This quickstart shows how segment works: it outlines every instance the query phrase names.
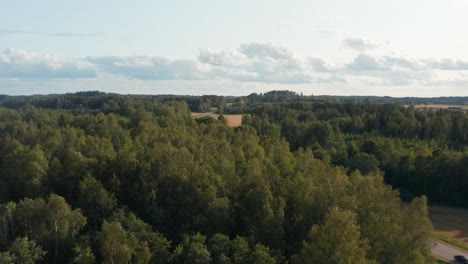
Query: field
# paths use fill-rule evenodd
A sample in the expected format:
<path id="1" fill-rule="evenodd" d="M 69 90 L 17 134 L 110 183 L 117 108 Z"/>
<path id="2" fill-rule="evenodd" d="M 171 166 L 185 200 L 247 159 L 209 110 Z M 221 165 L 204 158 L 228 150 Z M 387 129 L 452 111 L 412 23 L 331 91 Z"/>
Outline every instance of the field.
<path id="1" fill-rule="evenodd" d="M 468 110 L 468 105 L 453 105 L 435 104 L 423 104 L 421 105 L 414 105 L 415 108 L 420 109 L 449 109 L 451 108 L 456 109 L 454 108 Z"/>
<path id="2" fill-rule="evenodd" d="M 429 206 L 429 212 L 430 216 L 434 229 L 437 234 L 455 239 L 468 245 L 468 209 L 464 209 L 448 207 L 438 206 Z"/>
<path id="3" fill-rule="evenodd" d="M 224 115 L 225 119 L 226 117 L 227 124 L 228 126 L 233 127 L 240 127 L 238 126 L 242 125 L 242 115 Z M 193 118 L 198 118 L 206 116 L 208 116 L 212 117 L 216 119 L 219 117 L 219 114 L 215 114 L 209 113 L 210 114 L 193 112 L 191 114 Z"/>

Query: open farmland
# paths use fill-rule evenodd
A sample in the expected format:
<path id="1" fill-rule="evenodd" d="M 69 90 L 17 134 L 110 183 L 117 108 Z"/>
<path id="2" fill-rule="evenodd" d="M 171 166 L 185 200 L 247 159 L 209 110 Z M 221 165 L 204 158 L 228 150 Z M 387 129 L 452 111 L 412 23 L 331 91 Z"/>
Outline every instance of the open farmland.
<path id="1" fill-rule="evenodd" d="M 233 127 L 240 127 L 238 126 L 242 125 L 242 115 L 238 114 L 240 115 L 223 115 L 225 118 L 228 126 Z M 207 116 L 209 116 L 215 119 L 219 118 L 219 114 L 207 113 L 205 113 L 191 112 L 192 118 L 199 118 Z"/>
<path id="2" fill-rule="evenodd" d="M 415 108 L 420 109 L 461 109 L 468 110 L 468 105 L 456 105 L 438 104 L 422 104 L 420 105 L 414 105 Z"/>
<path id="3" fill-rule="evenodd" d="M 468 244 L 468 209 L 464 209 L 456 208 L 441 206 L 430 206 L 429 209 L 430 218 L 432 222 L 435 232 L 441 235 L 453 238 L 462 242 Z"/>

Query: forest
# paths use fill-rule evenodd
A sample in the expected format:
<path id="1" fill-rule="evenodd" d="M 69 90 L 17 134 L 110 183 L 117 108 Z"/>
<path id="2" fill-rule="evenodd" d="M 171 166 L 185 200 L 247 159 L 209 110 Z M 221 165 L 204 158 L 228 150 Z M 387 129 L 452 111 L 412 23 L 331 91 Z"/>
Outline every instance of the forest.
<path id="1" fill-rule="evenodd" d="M 239 97 L 205 96 L 150 96 L 109 94 L 93 92 L 43 96 L 0 96 L 0 263 L 193 263 L 197 264 L 278 263 L 434 263 L 430 253 L 432 228 L 427 211 L 428 202 L 464 207 L 468 202 L 468 113 L 462 110 L 446 109 L 434 110 L 413 108 L 411 103 L 368 98 L 364 100 L 347 100 L 304 96 L 286 90 Z M 211 117 L 192 119 L 190 112 L 215 110 L 220 114 L 243 113 L 243 125 L 234 129 Z"/>

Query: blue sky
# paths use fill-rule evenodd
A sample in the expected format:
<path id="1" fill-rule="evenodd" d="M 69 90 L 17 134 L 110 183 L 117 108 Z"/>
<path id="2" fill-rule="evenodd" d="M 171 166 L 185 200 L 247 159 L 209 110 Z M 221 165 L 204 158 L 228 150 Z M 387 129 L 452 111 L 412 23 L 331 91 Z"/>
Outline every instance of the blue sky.
<path id="1" fill-rule="evenodd" d="M 204 0 L 194 1 L 132 1 L 114 0 L 48 1 L 0 0 L 0 94 L 17 94 L 58 93 L 89 90 L 124 93 L 157 94 L 163 93 L 240 95 L 277 89 L 286 89 L 311 94 L 416 96 L 468 96 L 468 38 L 466 34 L 468 3 L 462 0 L 413 0 L 297 1 L 243 1 Z"/>

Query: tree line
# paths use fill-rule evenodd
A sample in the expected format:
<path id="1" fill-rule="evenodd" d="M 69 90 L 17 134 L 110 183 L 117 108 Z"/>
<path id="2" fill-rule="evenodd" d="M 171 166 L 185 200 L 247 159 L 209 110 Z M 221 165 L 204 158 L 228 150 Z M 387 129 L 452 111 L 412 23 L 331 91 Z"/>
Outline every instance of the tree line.
<path id="1" fill-rule="evenodd" d="M 284 104 L 257 104 L 244 119 L 244 124 L 255 127 L 260 134 L 281 136 L 287 140 L 292 150 L 310 148 L 317 157 L 334 165 L 344 167 L 350 172 L 357 170 L 365 174 L 375 171 L 381 171 L 387 183 L 400 190 L 403 198 L 411 199 L 425 194 L 431 202 L 448 204 L 458 206 L 466 206 L 468 199 L 468 193 L 464 190 L 468 189 L 468 112 L 452 110 L 420 110 L 395 104 L 363 103 L 318 102 L 296 101 Z"/>

